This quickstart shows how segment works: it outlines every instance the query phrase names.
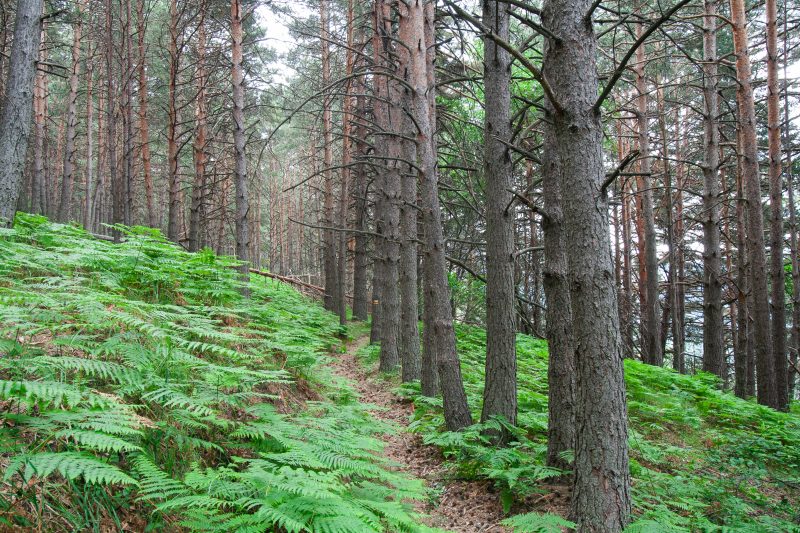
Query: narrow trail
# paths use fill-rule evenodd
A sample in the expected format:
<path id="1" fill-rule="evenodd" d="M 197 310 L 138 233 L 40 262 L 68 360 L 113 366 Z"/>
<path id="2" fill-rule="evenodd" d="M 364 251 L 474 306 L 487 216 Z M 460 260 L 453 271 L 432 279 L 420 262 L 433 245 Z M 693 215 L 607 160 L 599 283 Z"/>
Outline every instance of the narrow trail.
<path id="1" fill-rule="evenodd" d="M 414 405 L 392 393 L 388 384 L 380 380 L 376 372 L 365 369 L 357 359 L 356 353 L 369 342 L 368 336 L 363 336 L 349 344 L 346 353 L 336 356 L 331 365 L 334 373 L 349 380 L 364 402 L 385 408 L 374 412 L 377 418 L 397 425 L 400 429 L 397 433 L 386 435 L 384 455 L 400 465 L 399 470 L 425 481 L 426 485 L 438 493 L 433 502 L 418 504 L 418 510 L 428 515 L 427 525 L 457 533 L 501 533 L 509 530 L 498 523 L 504 518 L 498 495 L 493 492 L 489 482 L 465 481 L 452 479 L 440 453 L 435 447 L 424 445 L 420 436 L 406 431 Z"/>

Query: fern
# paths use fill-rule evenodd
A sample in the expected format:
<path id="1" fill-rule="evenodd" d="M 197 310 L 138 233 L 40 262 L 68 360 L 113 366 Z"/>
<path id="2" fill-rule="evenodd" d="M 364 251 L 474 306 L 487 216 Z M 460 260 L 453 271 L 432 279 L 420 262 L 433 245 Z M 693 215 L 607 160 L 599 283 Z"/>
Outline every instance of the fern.
<path id="1" fill-rule="evenodd" d="M 34 477 L 45 478 L 57 471 L 66 479 L 71 480 L 83 479 L 87 483 L 106 485 L 137 485 L 137 481 L 118 468 L 105 462 L 101 461 L 90 455 L 73 452 L 54 453 L 50 452 L 44 452 L 36 454 L 20 456 L 13 458 L 3 478 L 8 481 L 24 467 L 24 471 L 21 475 L 26 483 Z"/>
<path id="2" fill-rule="evenodd" d="M 502 524 L 510 528 L 516 533 L 560 533 L 565 529 L 574 529 L 576 524 L 553 514 L 527 513 L 529 514 L 522 514 L 503 520 Z"/>

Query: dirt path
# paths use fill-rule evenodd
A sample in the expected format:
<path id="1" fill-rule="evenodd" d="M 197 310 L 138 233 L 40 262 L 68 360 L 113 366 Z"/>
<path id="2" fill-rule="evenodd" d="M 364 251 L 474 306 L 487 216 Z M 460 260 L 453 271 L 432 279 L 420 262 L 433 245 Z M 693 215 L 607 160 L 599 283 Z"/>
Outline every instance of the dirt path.
<path id="1" fill-rule="evenodd" d="M 428 525 L 445 529 L 454 533 L 497 533 L 509 531 L 498 524 L 504 517 L 498 495 L 493 493 L 489 482 L 451 480 L 440 453 L 435 447 L 423 445 L 420 436 L 401 430 L 406 427 L 414 406 L 392 393 L 389 385 L 361 365 L 354 354 L 369 342 L 366 335 L 350 344 L 346 353 L 337 356 L 331 366 L 336 374 L 350 380 L 362 401 L 387 409 L 375 411 L 375 417 L 391 422 L 402 428 L 395 434 L 386 436 L 384 456 L 401 465 L 400 470 L 425 481 L 428 486 L 438 493 L 438 497 L 434 503 L 419 505 L 419 510 L 429 515 Z"/>

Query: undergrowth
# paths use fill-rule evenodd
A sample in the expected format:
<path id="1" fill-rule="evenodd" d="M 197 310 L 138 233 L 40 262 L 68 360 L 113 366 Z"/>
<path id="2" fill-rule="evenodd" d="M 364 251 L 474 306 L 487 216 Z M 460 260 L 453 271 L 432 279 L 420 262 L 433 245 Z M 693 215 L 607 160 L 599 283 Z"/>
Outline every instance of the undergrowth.
<path id="1" fill-rule="evenodd" d="M 250 282 L 251 299 L 243 299 L 234 260 L 205 251 L 192 255 L 167 242 L 156 230 L 120 227 L 126 238 L 121 245 L 95 239 L 80 228 L 49 223 L 42 217 L 20 214 L 14 229 L 0 232 L 0 508 L 0 527 L 56 531 L 99 530 L 287 531 L 340 532 L 423 531 L 409 501 L 425 497 L 421 483 L 396 474 L 380 456 L 380 433 L 393 430 L 368 415 L 345 384 L 333 382 L 321 363 L 343 333 L 334 317 L 290 288 L 259 278 Z"/>
<path id="2" fill-rule="evenodd" d="M 800 415 L 781 413 L 720 391 L 715 377 L 707 374 L 687 376 L 631 360 L 625 360 L 630 427 L 631 472 L 633 476 L 634 522 L 627 530 L 634 532 L 695 531 L 758 532 L 800 532 Z M 547 419 L 547 343 L 521 334 L 517 339 L 519 408 L 518 428 L 512 428 L 514 439 L 506 449 L 491 446 L 483 430 L 504 423 L 498 419 L 457 433 L 445 431 L 440 399 L 422 397 L 416 384 L 400 386 L 400 393 L 413 397 L 416 407 L 411 429 L 422 434 L 424 441 L 438 446 L 453 463 L 457 475 L 469 479 L 493 479 L 507 510 L 530 495 L 549 490 L 539 483 L 559 473 L 545 466 Z M 470 405 L 477 418 L 481 402 L 485 356 L 485 330 L 457 324 L 456 331 L 465 385 Z M 513 516 L 506 524 L 517 532 L 560 531 L 569 524 L 553 514 L 530 514 Z"/>

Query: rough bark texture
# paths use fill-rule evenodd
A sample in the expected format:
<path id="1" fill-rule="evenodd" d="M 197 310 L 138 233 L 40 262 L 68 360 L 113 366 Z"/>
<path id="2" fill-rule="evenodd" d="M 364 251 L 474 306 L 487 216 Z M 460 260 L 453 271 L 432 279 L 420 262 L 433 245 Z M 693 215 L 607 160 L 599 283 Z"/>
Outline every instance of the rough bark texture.
<path id="1" fill-rule="evenodd" d="M 326 96 L 323 100 L 322 125 L 323 145 L 323 217 L 325 228 L 323 232 L 323 264 L 325 293 L 324 298 L 324 307 L 331 311 L 338 312 L 338 283 L 336 249 L 336 236 L 332 228 L 335 224 L 334 207 L 333 174 L 331 170 L 333 163 L 332 115 L 330 98 Z M 328 0 L 320 0 L 320 34 L 322 81 L 323 86 L 328 86 L 331 80 L 329 14 Z"/>
<path id="2" fill-rule="evenodd" d="M 108 0 L 106 4 L 107 15 L 106 22 L 108 33 L 106 37 L 106 86 L 107 90 L 106 99 L 106 159 L 108 167 L 108 176 L 111 188 L 111 223 L 116 224 L 122 223 L 124 218 L 123 207 L 124 200 L 123 196 L 124 188 L 120 180 L 117 157 L 117 120 L 115 104 L 118 95 L 114 81 L 114 34 L 113 5 L 112 1 Z M 119 231 L 113 231 L 114 242 L 119 242 L 121 235 Z M 106 191 L 104 186 L 102 192 Z"/>
<path id="3" fill-rule="evenodd" d="M 206 88 L 208 81 L 208 75 L 206 69 L 206 43 L 207 39 L 205 25 L 206 5 L 204 0 L 200 5 L 200 19 L 198 23 L 196 51 L 197 49 L 197 58 L 195 78 L 197 87 L 197 94 L 195 98 L 195 129 L 193 145 L 194 179 L 192 188 L 191 199 L 188 244 L 189 251 L 198 251 L 202 245 L 201 240 L 201 230 L 206 183 L 207 139 L 207 99 Z"/>
<path id="4" fill-rule="evenodd" d="M 20 191 L 32 119 L 34 84 L 41 32 L 41 17 L 43 0 L 18 0 L 13 42 L 0 123 L 0 227 L 10 227 L 13 223 Z"/>
<path id="5" fill-rule="evenodd" d="M 405 162 L 401 167 L 400 185 L 401 185 L 399 209 L 401 239 L 400 244 L 399 284 L 401 304 L 400 339 L 399 349 L 401 362 L 401 378 L 404 383 L 419 380 L 421 376 L 421 354 L 418 323 L 419 319 L 418 255 L 417 246 L 418 235 L 417 196 L 417 170 L 410 164 L 416 162 L 417 156 L 415 143 L 403 137 L 401 141 L 401 155 Z M 414 44 L 405 6 L 400 6 L 399 40 L 402 44 L 397 49 L 396 75 L 401 79 L 406 78 L 410 61 L 410 49 Z M 411 93 L 407 87 L 400 87 L 401 97 L 398 121 L 403 136 L 414 139 L 413 123 L 404 111 L 411 108 Z"/>
<path id="6" fill-rule="evenodd" d="M 244 73 L 242 64 L 243 58 L 242 43 L 243 39 L 242 16 L 241 0 L 232 0 L 231 5 L 232 66 L 233 109 L 232 114 L 234 129 L 233 135 L 234 141 L 234 159 L 235 169 L 234 174 L 236 218 L 235 216 L 236 256 L 243 263 L 241 267 L 242 281 L 249 281 L 250 240 L 249 201 L 245 146 L 246 142 L 244 115 Z"/>
<path id="7" fill-rule="evenodd" d="M 703 24 L 704 62 L 703 61 L 704 131 L 703 195 L 703 298 L 703 370 L 724 378 L 726 374 L 724 352 L 720 242 L 720 216 L 719 199 L 720 191 L 719 168 L 719 133 L 717 121 L 718 105 L 717 71 L 716 0 L 706 0 Z"/>
<path id="8" fill-rule="evenodd" d="M 146 0 L 139 0 L 137 7 L 138 82 L 139 110 L 138 110 L 142 165 L 143 169 L 147 218 L 147 223 L 152 227 L 156 227 L 158 223 L 155 214 L 153 196 L 153 186 L 151 160 L 151 154 L 149 142 L 148 101 L 146 70 L 146 55 L 145 36 L 146 32 L 145 5 Z"/>
<path id="9" fill-rule="evenodd" d="M 65 222 L 69 221 L 77 150 L 75 143 L 77 132 L 77 103 L 80 68 L 80 58 L 82 27 L 82 17 L 86 4 L 85 0 L 80 5 L 78 20 L 74 26 L 70 76 L 69 77 L 69 90 L 67 98 L 67 109 L 65 142 L 60 199 L 58 213 L 58 220 Z"/>
<path id="10" fill-rule="evenodd" d="M 777 0 L 766 0 L 767 93 L 770 208 L 770 262 L 771 320 L 775 374 L 775 407 L 782 410 L 787 410 L 789 406 L 788 385 L 788 367 L 786 353 L 786 302 L 784 260 L 784 233 L 782 195 L 783 194 L 781 160 L 782 156 L 781 135 L 781 120 L 779 106 L 780 94 L 778 73 L 777 24 Z"/>
<path id="11" fill-rule="evenodd" d="M 778 408 L 779 404 L 776 385 L 775 364 L 773 357 L 773 342 L 770 324 L 770 314 L 762 203 L 758 159 L 755 112 L 752 85 L 744 0 L 731 0 L 731 18 L 733 25 L 734 47 L 736 56 L 738 119 L 742 173 L 746 203 L 747 241 L 747 251 L 749 262 L 753 336 L 757 373 L 757 399 L 760 404 Z"/>
<path id="12" fill-rule="evenodd" d="M 354 319 L 364 321 L 368 320 L 368 298 L 367 274 L 369 259 L 367 253 L 367 235 L 361 231 L 366 231 L 368 227 L 367 194 L 367 167 L 362 161 L 356 167 L 353 187 L 354 205 L 354 228 L 359 231 L 354 237 L 353 274 L 353 305 L 352 310 Z M 356 150 L 359 160 L 366 156 L 367 148 L 365 140 L 366 136 L 366 125 L 360 119 L 357 131 Z M 366 113 L 366 99 L 364 95 L 365 91 L 364 85 L 357 81 L 356 95 L 358 94 L 356 102 L 356 115 L 363 118 Z"/>
<path id="13" fill-rule="evenodd" d="M 421 204 L 425 237 L 423 252 L 424 305 L 429 308 L 425 328 L 432 328 L 433 344 L 443 398 L 445 422 L 449 430 L 458 430 L 471 424 L 472 418 L 468 407 L 461 374 L 460 361 L 456 350 L 452 311 L 450 304 L 451 293 L 448 281 L 445 253 L 445 246 L 438 193 L 438 181 L 435 146 L 433 142 L 435 122 L 429 97 L 435 89 L 433 73 L 428 70 L 432 65 L 429 59 L 426 35 L 426 22 L 431 25 L 434 14 L 433 3 L 424 4 L 420 1 L 410 3 L 408 11 L 408 21 L 415 36 L 410 52 L 409 82 L 412 88 L 412 110 L 417 128 L 416 136 L 418 159 L 420 168 Z"/>
<path id="14" fill-rule="evenodd" d="M 553 143 L 555 137 L 551 131 L 546 137 L 544 152 L 542 185 L 545 211 L 542 221 L 544 236 L 544 261 L 543 282 L 546 301 L 546 317 L 549 360 L 548 369 L 548 438 L 547 461 L 549 465 L 566 469 L 570 465 L 562 458 L 562 453 L 575 448 L 575 389 L 576 383 L 575 350 L 573 338 L 573 321 L 568 280 L 567 246 L 564 235 L 564 220 L 560 187 L 560 159 Z"/>
<path id="15" fill-rule="evenodd" d="M 511 57 L 509 53 L 495 44 L 491 38 L 484 37 L 484 82 L 485 104 L 484 143 L 484 177 L 486 184 L 486 307 L 487 347 L 485 369 L 485 383 L 481 418 L 483 422 L 494 416 L 501 416 L 512 424 L 516 424 L 517 411 L 515 282 L 514 277 L 514 209 L 508 209 L 512 199 L 512 176 L 513 166 L 510 151 L 506 144 L 512 141 L 510 110 Z M 506 4 L 497 0 L 483 0 L 483 23 L 503 40 L 508 40 L 510 15 Z"/>
<path id="16" fill-rule="evenodd" d="M 179 171 L 179 160 L 177 132 L 178 124 L 177 83 L 178 73 L 180 69 L 179 45 L 178 40 L 180 35 L 178 27 L 179 19 L 177 4 L 177 0 L 170 0 L 169 51 L 168 110 L 167 143 L 168 191 L 168 215 L 167 238 L 174 242 L 179 242 L 180 220 L 183 209 L 181 198 L 181 185 Z"/>
<path id="17" fill-rule="evenodd" d="M 659 366 L 663 365 L 663 353 L 659 330 L 659 312 L 657 239 L 653 206 L 653 180 L 650 175 L 651 169 L 648 106 L 648 90 L 644 73 L 646 63 L 644 46 L 640 46 L 636 53 L 636 87 L 638 92 L 637 105 L 637 123 L 639 148 L 641 156 L 640 163 L 639 192 L 642 209 L 641 213 L 644 232 L 639 236 L 644 238 L 644 257 L 639 258 L 640 262 L 644 261 L 645 278 L 639 282 L 645 284 L 644 293 L 645 297 L 642 302 L 641 328 L 642 357 L 644 362 Z M 641 24 L 637 24 L 637 35 L 641 35 Z"/>
<path id="18" fill-rule="evenodd" d="M 598 92 L 598 80 L 596 68 L 597 39 L 586 19 L 592 1 L 547 0 L 543 7 L 542 22 L 555 37 L 546 40 L 542 70 L 557 100 L 552 115 L 551 146 L 557 146 L 559 160 L 567 247 L 570 292 L 573 314 L 576 369 L 576 412 L 575 481 L 570 514 L 581 532 L 620 532 L 628 523 L 631 510 L 630 481 L 627 440 L 627 419 L 623 363 L 614 281 L 608 214 L 608 199 L 601 189 L 604 178 L 602 151 L 602 129 L 599 114 L 594 108 Z"/>
<path id="19" fill-rule="evenodd" d="M 374 284 L 379 292 L 379 337 L 381 345 L 379 369 L 384 372 L 393 371 L 400 362 L 399 346 L 401 311 L 399 285 L 400 237 L 400 216 L 398 203 L 400 199 L 400 180 L 399 159 L 402 155 L 400 142 L 394 136 L 401 110 L 392 104 L 402 95 L 396 82 L 388 76 L 394 73 L 392 62 L 392 42 L 393 34 L 389 4 L 384 0 L 375 0 L 375 33 L 373 41 L 374 65 L 376 73 L 374 81 L 376 100 L 374 107 L 375 121 L 380 130 L 375 152 L 381 160 L 378 166 L 376 181 L 379 213 L 377 227 L 381 242 L 376 249 L 377 262 L 381 265 L 375 272 L 381 275 Z"/>

